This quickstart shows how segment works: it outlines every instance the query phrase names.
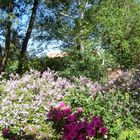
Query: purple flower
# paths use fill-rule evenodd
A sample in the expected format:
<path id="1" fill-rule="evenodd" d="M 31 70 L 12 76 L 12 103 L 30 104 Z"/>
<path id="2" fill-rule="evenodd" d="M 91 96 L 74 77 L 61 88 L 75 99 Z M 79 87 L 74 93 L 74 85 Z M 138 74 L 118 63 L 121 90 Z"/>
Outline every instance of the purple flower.
<path id="1" fill-rule="evenodd" d="M 92 123 L 94 127 L 98 128 L 102 127 L 103 123 L 102 119 L 101 118 L 101 117 L 96 116 L 94 117 L 93 118 L 91 123 Z"/>
<path id="2" fill-rule="evenodd" d="M 61 120 L 63 116 L 63 112 L 59 111 L 58 111 L 56 116 L 56 120 L 59 121 Z"/>
<path id="3" fill-rule="evenodd" d="M 70 106 L 66 106 L 62 108 L 64 115 L 67 116 L 71 111 L 71 107 Z"/>
<path id="4" fill-rule="evenodd" d="M 85 140 L 86 139 L 86 135 L 84 133 L 80 134 L 77 138 L 77 140 Z"/>
<path id="5" fill-rule="evenodd" d="M 84 122 L 80 121 L 81 122 L 78 122 L 76 126 L 77 128 L 77 130 L 85 129 L 87 126 L 87 122 L 85 120 Z"/>
<path id="6" fill-rule="evenodd" d="M 66 125 L 65 124 L 65 129 L 69 131 L 70 131 L 75 128 L 75 124 L 71 123 L 70 123 Z"/>
<path id="7" fill-rule="evenodd" d="M 96 130 L 94 128 L 88 127 L 87 129 L 87 133 L 89 137 L 95 137 L 96 135 Z"/>
<path id="8" fill-rule="evenodd" d="M 106 127 L 102 127 L 101 130 L 102 135 L 106 135 L 108 133 L 108 129 Z"/>
<path id="9" fill-rule="evenodd" d="M 70 134 L 69 134 L 71 139 L 74 140 L 76 138 L 78 134 L 76 130 L 74 129 L 73 128 L 70 132 Z"/>
<path id="10" fill-rule="evenodd" d="M 52 112 L 50 112 L 47 114 L 48 120 L 51 120 L 53 116 Z"/>
<path id="11" fill-rule="evenodd" d="M 62 137 L 62 140 L 73 140 L 77 137 L 77 133 L 75 132 L 70 133 L 66 132 L 65 132 Z"/>
<path id="12" fill-rule="evenodd" d="M 85 119 L 84 118 L 80 119 L 78 112 L 72 113 L 72 110 L 70 106 L 66 106 L 63 104 L 62 103 L 62 107 L 51 108 L 49 116 L 54 123 L 57 128 L 58 126 L 61 130 L 62 135 L 62 139 L 60 140 L 86 140 L 86 138 L 93 138 L 101 134 L 105 137 L 108 132 L 108 129 L 105 127 L 103 127 L 103 122 L 102 118 L 98 116 L 94 116 L 91 122 L 89 122 Z M 79 111 L 81 113 L 83 111 L 82 108 L 78 108 L 77 111 Z"/>
<path id="13" fill-rule="evenodd" d="M 2 133 L 4 137 L 8 137 L 10 133 L 10 128 L 4 128 L 2 131 Z"/>
<path id="14" fill-rule="evenodd" d="M 71 122 L 77 121 L 77 119 L 78 119 L 76 114 L 72 114 L 68 116 L 68 121 Z"/>
<path id="15" fill-rule="evenodd" d="M 66 105 L 65 104 L 64 102 L 60 102 L 57 106 L 57 108 L 62 108 Z"/>
<path id="16" fill-rule="evenodd" d="M 83 112 L 83 108 L 82 107 L 78 107 L 77 110 L 78 113 L 82 113 Z"/>

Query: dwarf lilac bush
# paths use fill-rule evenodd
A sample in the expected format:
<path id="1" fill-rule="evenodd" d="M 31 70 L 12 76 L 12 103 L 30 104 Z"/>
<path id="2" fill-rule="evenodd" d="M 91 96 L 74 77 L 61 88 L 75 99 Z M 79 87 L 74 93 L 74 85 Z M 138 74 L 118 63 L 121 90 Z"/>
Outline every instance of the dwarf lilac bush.
<path id="1" fill-rule="evenodd" d="M 82 90 L 86 90 L 88 86 L 89 90 L 90 91 L 86 94 L 96 93 L 96 89 L 94 92 L 93 90 L 93 86 L 90 81 L 88 82 L 83 83 L 82 80 L 80 82 L 77 78 L 72 82 L 66 79 L 59 76 L 54 72 L 50 70 L 46 71 L 42 74 L 40 74 L 40 72 L 33 70 L 29 71 L 31 72 L 25 74 L 21 77 L 16 74 L 17 75 L 11 75 L 9 80 L 1 79 L 0 90 L 1 94 L 0 95 L 0 128 L 2 129 L 5 127 L 11 126 L 17 133 L 19 133 L 23 131 L 26 131 L 27 127 L 31 126 L 37 129 L 38 133 L 40 131 L 47 131 L 45 130 L 46 128 L 48 132 L 48 128 L 44 122 L 46 113 L 50 110 L 50 107 L 55 105 L 60 101 L 62 101 L 65 96 L 66 95 L 67 95 L 68 90 L 75 88 L 81 88 Z M 85 79 L 87 78 L 82 78 Z"/>
<path id="2" fill-rule="evenodd" d="M 46 111 L 49 111 L 50 107 L 51 106 L 56 104 L 57 102 L 62 100 L 65 95 L 67 91 L 67 89 L 71 88 L 73 86 L 70 82 L 65 79 L 63 79 L 55 74 L 55 73 L 49 70 L 45 72 L 40 77 L 40 73 L 36 71 L 31 71 L 30 73 L 24 74 L 21 78 L 17 75 L 13 75 L 9 80 L 3 80 L 1 84 L 2 90 L 0 96 L 0 127 L 1 129 L 5 127 L 12 126 L 14 127 L 16 131 L 24 131 L 25 127 L 31 126 L 35 127 L 38 131 L 40 131 L 45 128 L 46 124 L 44 123 Z"/>
<path id="3" fill-rule="evenodd" d="M 0 138 L 7 131 L 1 131 L 5 128 L 10 128 L 10 134 L 13 133 L 18 136 L 25 135 L 36 135 L 39 137 L 46 137 L 54 140 L 52 127 L 50 127 L 50 123 L 46 124 L 46 113 L 49 113 L 50 119 L 53 123 L 54 129 L 61 134 L 64 140 L 69 138 L 71 135 L 77 139 L 82 139 L 82 137 L 86 137 L 87 140 L 89 136 L 94 138 L 106 136 L 108 130 L 104 126 L 103 121 L 100 116 L 104 116 L 104 121 L 108 128 L 111 139 L 116 138 L 121 132 L 127 128 L 132 128 L 139 124 L 140 109 L 139 102 L 139 96 L 140 90 L 139 88 L 140 78 L 139 67 L 134 73 L 128 72 L 114 81 L 109 81 L 108 84 L 101 86 L 98 82 L 94 83 L 85 77 L 75 78 L 74 76 L 70 81 L 57 75 L 58 74 L 54 72 L 49 70 L 41 74 L 37 71 L 33 70 L 25 74 L 21 78 L 17 75 L 11 75 L 10 80 L 4 80 L 1 76 L 0 87 L 0 131 L 1 129 Z M 69 106 L 67 106 L 63 103 L 56 107 L 57 103 L 61 101 L 65 101 Z M 50 113 L 50 109 L 55 112 L 54 114 Z M 90 129 L 90 125 L 95 129 Z M 73 127 L 73 131 L 68 130 Z M 23 140 L 27 140 L 26 136 Z M 52 121 L 51 118 L 56 118 Z M 96 116 L 92 118 L 93 114 Z M 75 129 L 78 133 L 78 134 L 74 131 Z M 82 108 L 76 108 L 81 106 Z M 84 108 L 84 112 L 82 112 Z M 100 127 L 96 126 L 100 125 Z"/>
<path id="4" fill-rule="evenodd" d="M 61 140 L 87 140 L 91 138 L 107 138 L 108 133 L 108 129 L 104 126 L 102 118 L 98 116 L 94 116 L 91 121 L 89 121 L 86 119 L 81 117 L 82 112 L 83 112 L 82 108 L 77 108 L 77 111 L 75 112 L 73 112 L 70 106 L 66 106 L 62 101 L 58 106 L 54 107 L 52 107 L 48 114 L 48 121 L 50 121 L 53 123 L 53 127 L 56 131 L 56 132 L 61 134 L 62 136 Z"/>

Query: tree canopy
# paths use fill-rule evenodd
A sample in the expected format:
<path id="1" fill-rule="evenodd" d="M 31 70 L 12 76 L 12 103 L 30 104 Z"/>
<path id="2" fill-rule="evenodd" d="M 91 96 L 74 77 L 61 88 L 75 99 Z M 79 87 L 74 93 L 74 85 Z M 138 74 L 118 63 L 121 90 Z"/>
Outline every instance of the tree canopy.
<path id="1" fill-rule="evenodd" d="M 55 40 L 61 42 L 61 48 L 76 49 L 74 54 L 79 56 L 74 59 L 78 59 L 79 62 L 84 58 L 83 53 L 85 51 L 89 48 L 94 51 L 89 51 L 94 54 L 93 57 L 96 56 L 95 53 L 98 54 L 99 48 L 104 51 L 104 56 L 99 55 L 101 60 L 107 54 L 111 56 L 115 62 L 119 64 L 125 68 L 130 68 L 136 65 L 140 62 L 140 39 L 139 35 L 140 29 L 140 2 L 137 0 L 105 0 L 70 0 L 66 1 L 62 0 L 51 0 L 47 1 L 43 0 L 30 0 L 26 1 L 16 0 L 17 1 L 9 0 L 7 1 L 1 0 L 0 5 L 1 9 L 0 22 L 1 50 L 2 50 L 1 57 L 1 71 L 5 71 L 4 70 L 8 64 L 6 63 L 11 61 L 13 57 L 17 59 L 18 67 L 18 72 L 23 70 L 24 64 L 29 62 L 24 62 L 23 59 L 27 60 L 26 56 L 28 53 L 28 48 L 32 45 L 32 50 L 36 48 L 40 53 L 42 50 L 40 46 L 42 45 L 46 46 Z M 16 53 L 10 53 L 13 48 Z M 52 44 L 55 46 L 57 44 Z M 42 49 L 46 49 L 45 47 Z"/>

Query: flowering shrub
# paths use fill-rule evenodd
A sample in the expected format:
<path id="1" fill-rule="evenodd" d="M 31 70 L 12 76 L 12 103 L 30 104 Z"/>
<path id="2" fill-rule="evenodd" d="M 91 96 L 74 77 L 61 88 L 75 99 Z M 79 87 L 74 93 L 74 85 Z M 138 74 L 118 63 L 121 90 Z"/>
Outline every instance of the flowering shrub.
<path id="1" fill-rule="evenodd" d="M 123 95 L 124 100 L 123 101 L 125 106 L 125 101 L 128 100 L 127 98 L 129 98 L 129 102 L 128 103 L 127 109 L 130 111 L 133 116 L 133 121 L 139 125 L 140 125 L 140 110 L 139 112 L 140 108 L 140 63 L 134 70 L 125 72 L 122 76 L 118 77 L 116 80 L 108 81 L 108 83 L 102 87 L 102 91 L 105 93 L 113 92 L 116 93 L 121 93 L 119 94 Z"/>
<path id="2" fill-rule="evenodd" d="M 48 114 L 48 120 L 52 122 L 53 122 L 53 127 L 56 131 L 56 132 L 61 134 L 62 136 L 62 140 L 85 140 L 91 138 L 100 138 L 102 137 L 107 138 L 108 130 L 104 125 L 103 122 L 102 118 L 98 116 L 94 116 L 91 121 L 87 121 L 86 119 L 82 118 L 81 119 L 82 108 L 77 108 L 77 110 L 76 112 L 72 112 L 72 110 L 70 106 L 66 106 L 62 101 L 57 107 L 52 107 L 49 113 Z"/>
<path id="3" fill-rule="evenodd" d="M 4 134 L 8 133 L 12 137 L 16 135 L 20 140 L 21 138 L 26 140 L 35 137 L 40 140 L 47 138 L 55 140 L 53 133 L 54 133 L 54 129 L 60 134 L 64 136 L 67 131 L 67 127 L 64 127 L 64 123 L 71 126 L 68 122 L 75 118 L 74 124 L 72 122 L 73 127 L 78 127 L 75 124 L 81 124 L 83 125 L 91 123 L 92 116 L 104 116 L 104 121 L 106 125 L 109 130 L 109 136 L 111 140 L 117 139 L 118 135 L 122 132 L 127 128 L 136 129 L 139 127 L 140 105 L 139 103 L 140 99 L 139 92 L 140 74 L 138 68 L 135 73 L 128 72 L 123 76 L 114 81 L 109 81 L 107 85 L 102 86 L 97 83 L 94 83 L 88 79 L 84 77 L 76 78 L 71 78 L 71 81 L 68 80 L 59 76 L 54 72 L 49 70 L 41 74 L 39 72 L 31 70 L 31 72 L 24 74 L 21 78 L 17 75 L 11 75 L 10 80 L 4 80 L 1 76 L 0 87 L 0 129 L 1 131 L 0 136 L 0 140 L 1 140 L 1 136 L 7 136 Z M 54 128 L 50 127 L 50 123 L 46 124 L 46 111 L 47 113 L 51 110 L 51 106 L 55 106 L 58 102 L 63 100 L 72 107 L 66 106 L 62 109 L 68 110 L 65 113 L 59 112 L 56 120 L 59 121 L 59 128 L 57 122 L 55 126 L 53 123 Z M 96 131 L 96 137 L 101 136 L 106 129 L 102 126 L 103 127 Z M 81 106 L 84 110 L 84 113 L 80 113 L 83 109 L 79 108 L 79 113 L 78 114 L 77 107 Z M 82 129 L 89 137 L 88 132 Z M 69 117 L 69 121 L 65 120 Z M 6 129 L 9 128 L 10 132 Z M 87 118 L 85 120 L 81 118 Z"/>
<path id="4" fill-rule="evenodd" d="M 129 128 L 131 130 L 139 128 L 140 124 L 139 121 L 140 111 L 139 85 L 140 81 L 139 78 L 140 76 L 138 70 L 137 70 L 133 72 L 127 72 L 116 80 L 112 81 L 107 81 L 109 82 L 105 85 L 101 86 L 100 90 L 95 94 L 95 92 L 88 94 L 87 95 L 88 87 L 87 90 L 81 90 L 83 87 L 79 89 L 77 88 L 70 89 L 67 94 L 64 98 L 64 100 L 67 104 L 71 105 L 73 109 L 74 109 L 79 106 L 83 107 L 84 109 L 84 113 L 83 113 L 85 117 L 91 119 L 91 116 L 95 115 L 99 115 L 104 116 L 104 121 L 110 131 L 110 136 L 109 136 L 111 140 L 114 140 L 118 138 L 119 134 Z M 84 82 L 87 83 L 89 82 Z"/>
<path id="5" fill-rule="evenodd" d="M 53 106 L 63 99 L 67 94 L 69 89 L 77 88 L 81 88 L 84 92 L 88 87 L 90 91 L 86 94 L 96 93 L 96 89 L 99 88 L 95 86 L 95 90 L 93 91 L 94 86 L 89 82 L 91 81 L 83 83 L 82 81 L 86 81 L 84 77 L 80 82 L 77 78 L 72 82 L 66 79 L 59 76 L 54 72 L 49 70 L 44 72 L 43 74 L 39 74 L 41 73 L 33 70 L 28 73 L 24 74 L 21 78 L 17 75 L 11 75 L 9 80 L 4 80 L 6 79 L 1 80 L 0 89 L 1 94 L 0 95 L 0 128 L 1 130 L 6 127 L 10 127 L 13 132 L 18 134 L 19 135 L 26 133 L 28 134 L 32 133 L 30 129 L 28 128 L 32 127 L 37 129 L 35 130 L 40 133 L 41 132 L 48 132 L 49 134 L 50 128 L 44 122 L 46 114 L 50 109 L 51 106 Z"/>
<path id="6" fill-rule="evenodd" d="M 8 137 L 10 134 L 10 129 L 8 128 L 4 128 L 2 131 L 3 137 Z"/>
<path id="7" fill-rule="evenodd" d="M 24 74 L 21 78 L 17 75 L 13 75 L 9 80 L 3 80 L 0 86 L 1 91 L 0 98 L 0 129 L 10 126 L 13 130 L 15 132 L 19 134 L 21 131 L 22 133 L 26 131 L 28 127 L 32 126 L 32 127 L 37 129 L 37 132 L 43 131 L 48 131 L 49 128 L 46 125 L 44 121 L 45 120 L 46 112 L 49 111 L 51 105 L 55 105 L 58 101 L 62 100 L 65 95 L 68 92 L 66 92 L 72 85 L 70 82 L 65 79 L 63 79 L 55 74 L 55 73 L 48 70 L 41 75 L 40 74 L 39 72 L 35 71 L 31 71 L 30 73 Z"/>
<path id="8" fill-rule="evenodd" d="M 13 132 L 9 129 L 11 128 L 6 127 L 4 128 L 3 128 L 2 132 L 3 138 L 5 138 L 11 140 L 17 140 L 16 135 L 12 133 Z"/>

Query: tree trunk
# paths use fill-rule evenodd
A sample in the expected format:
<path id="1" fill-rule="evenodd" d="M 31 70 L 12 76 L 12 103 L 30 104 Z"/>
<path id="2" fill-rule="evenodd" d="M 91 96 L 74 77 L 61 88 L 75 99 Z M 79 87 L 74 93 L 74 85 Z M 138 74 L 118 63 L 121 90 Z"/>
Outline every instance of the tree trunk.
<path id="1" fill-rule="evenodd" d="M 82 25 L 83 27 L 82 23 L 83 21 L 86 8 L 86 6 L 88 3 L 89 2 L 84 2 L 80 0 L 77 0 L 78 6 L 79 11 L 78 9 L 79 19 L 79 21 L 77 27 L 78 29 L 79 27 L 79 36 L 77 44 L 79 44 L 77 46 L 77 50 L 78 50 L 82 53 L 84 50 L 84 46 L 82 42 L 83 29 Z M 83 3 L 84 7 L 81 6 Z"/>
<path id="2" fill-rule="evenodd" d="M 78 35 L 76 41 L 76 45 L 77 43 L 76 48 L 78 52 L 78 59 L 80 60 L 84 59 L 83 58 L 82 52 L 83 53 L 85 48 L 83 47 L 85 47 L 82 41 L 83 41 L 83 24 L 82 26 L 83 22 L 82 24 L 83 21 L 86 8 L 87 2 L 81 0 L 77 0 L 78 9 L 79 21 L 78 21 L 76 26 L 78 27 L 76 27 L 78 30 Z"/>
<path id="3" fill-rule="evenodd" d="M 23 41 L 21 50 L 19 60 L 18 71 L 16 71 L 20 74 L 22 74 L 24 61 L 26 50 L 27 52 L 27 46 L 31 35 L 35 19 L 36 15 L 37 8 L 38 4 L 38 0 L 34 0 L 33 9 L 32 8 L 32 13 L 29 24 L 25 37 Z"/>
<path id="4" fill-rule="evenodd" d="M 9 55 L 10 46 L 11 36 L 11 32 L 12 22 L 10 18 L 11 15 L 10 15 L 13 11 L 13 1 L 11 0 L 8 2 L 8 19 L 6 33 L 5 47 L 4 54 L 2 61 L 0 65 L 0 74 L 3 70 L 4 72 L 7 64 L 7 62 Z"/>

